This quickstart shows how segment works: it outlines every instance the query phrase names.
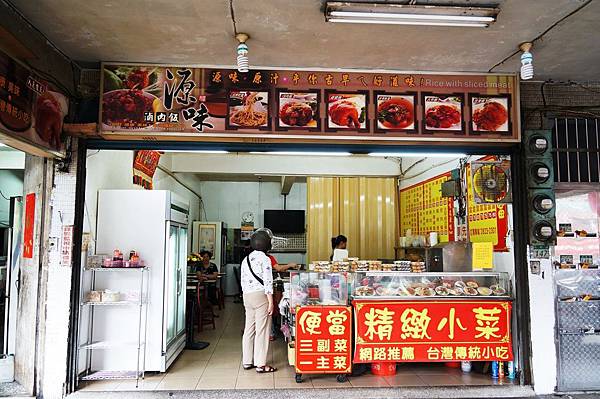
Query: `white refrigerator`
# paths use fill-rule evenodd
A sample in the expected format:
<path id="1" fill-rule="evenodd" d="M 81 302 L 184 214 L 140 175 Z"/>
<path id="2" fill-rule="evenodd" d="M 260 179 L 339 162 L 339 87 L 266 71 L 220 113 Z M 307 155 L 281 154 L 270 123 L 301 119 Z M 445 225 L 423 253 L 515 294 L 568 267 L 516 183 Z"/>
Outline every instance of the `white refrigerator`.
<path id="1" fill-rule="evenodd" d="M 130 250 L 136 250 L 148 268 L 148 304 L 145 346 L 145 371 L 165 371 L 184 348 L 186 340 L 185 325 L 187 251 L 189 220 L 189 203 L 182 200 L 170 191 L 158 190 L 100 190 L 98 194 L 98 206 L 96 236 L 96 254 L 112 254 L 113 250 L 119 248 L 127 258 Z M 127 331 L 136 331 L 138 320 L 119 308 L 94 315 L 94 340 L 120 341 Z M 100 351 L 94 354 L 93 368 L 107 370 L 124 370 L 135 359 L 125 351 Z M 101 287 L 101 283 L 112 289 L 116 287 L 125 290 L 133 285 L 126 280 L 122 273 L 99 273 L 96 286 Z"/>

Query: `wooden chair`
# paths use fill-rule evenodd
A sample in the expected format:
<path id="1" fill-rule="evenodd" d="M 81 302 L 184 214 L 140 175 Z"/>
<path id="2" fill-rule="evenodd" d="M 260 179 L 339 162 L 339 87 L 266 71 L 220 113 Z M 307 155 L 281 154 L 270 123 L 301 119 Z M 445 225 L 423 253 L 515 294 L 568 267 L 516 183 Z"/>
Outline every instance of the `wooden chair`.
<path id="1" fill-rule="evenodd" d="M 199 282 L 197 289 L 198 313 L 198 323 L 199 331 L 203 331 L 204 326 L 212 324 L 213 330 L 216 329 L 214 313 L 212 307 L 212 305 L 208 299 L 207 289 L 203 284 Z"/>
<path id="2" fill-rule="evenodd" d="M 218 277 L 217 292 L 217 297 L 219 311 L 225 308 L 225 298 L 223 286 L 224 277 L 226 276 L 226 273 L 219 273 Z"/>

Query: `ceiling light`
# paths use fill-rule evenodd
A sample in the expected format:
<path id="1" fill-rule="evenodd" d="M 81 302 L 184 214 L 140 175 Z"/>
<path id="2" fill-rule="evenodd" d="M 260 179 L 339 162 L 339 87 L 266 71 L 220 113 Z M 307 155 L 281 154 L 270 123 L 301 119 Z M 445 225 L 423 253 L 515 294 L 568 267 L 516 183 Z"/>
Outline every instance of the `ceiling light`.
<path id="1" fill-rule="evenodd" d="M 519 47 L 522 52 L 521 57 L 521 64 L 520 75 L 522 80 L 529 80 L 534 77 L 533 60 L 533 56 L 530 50 L 532 46 L 532 42 L 524 42 Z"/>
<path id="2" fill-rule="evenodd" d="M 327 22 L 346 23 L 389 24 L 438 26 L 473 27 L 487 27 L 495 21 L 499 11 L 498 8 L 484 7 L 435 6 L 364 3 L 332 2 L 327 2 L 326 11 L 326 18 Z"/>
<path id="3" fill-rule="evenodd" d="M 408 157 L 417 158 L 460 158 L 468 156 L 462 153 L 401 153 L 403 152 L 395 153 L 379 153 L 376 152 L 367 154 L 370 156 L 379 157 L 410 158 Z"/>
<path id="4" fill-rule="evenodd" d="M 237 68 L 239 72 L 244 73 L 249 71 L 248 47 L 245 42 L 249 39 L 249 35 L 243 33 L 239 33 L 234 37 L 239 41 L 239 45 L 237 47 Z"/>
<path id="5" fill-rule="evenodd" d="M 290 151 L 273 151 L 271 152 L 250 152 L 250 154 L 259 155 L 278 155 L 299 156 L 351 156 L 352 154 L 348 152 L 312 152 Z"/>
<path id="6" fill-rule="evenodd" d="M 0 147 L 6 147 L 7 145 L 3 143 L 0 142 Z"/>

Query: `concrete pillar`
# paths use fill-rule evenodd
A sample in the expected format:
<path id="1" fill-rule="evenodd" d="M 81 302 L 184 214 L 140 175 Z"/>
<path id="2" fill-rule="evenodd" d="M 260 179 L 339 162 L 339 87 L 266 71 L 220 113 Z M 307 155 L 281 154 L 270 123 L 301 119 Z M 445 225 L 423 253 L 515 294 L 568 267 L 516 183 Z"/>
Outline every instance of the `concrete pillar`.
<path id="1" fill-rule="evenodd" d="M 49 189 L 52 183 L 52 172 L 48 165 L 48 159 L 27 155 L 25 161 L 24 196 L 31 193 L 35 195 L 34 229 L 33 242 L 33 255 L 30 259 L 22 257 L 20 269 L 20 287 L 17 308 L 17 313 L 15 363 L 15 380 L 21 384 L 27 391 L 33 394 L 36 390 L 38 345 L 37 334 L 39 328 L 40 286 L 43 285 L 42 278 L 42 264 L 44 256 L 43 250 L 47 237 L 46 221 L 49 209 Z"/>

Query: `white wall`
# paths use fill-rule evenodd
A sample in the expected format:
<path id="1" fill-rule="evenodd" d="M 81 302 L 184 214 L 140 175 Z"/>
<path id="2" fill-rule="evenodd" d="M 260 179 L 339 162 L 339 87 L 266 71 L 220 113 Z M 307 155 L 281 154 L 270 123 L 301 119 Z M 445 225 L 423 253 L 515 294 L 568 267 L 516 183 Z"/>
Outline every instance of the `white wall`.
<path id="1" fill-rule="evenodd" d="M 2 150 L 0 147 L 0 169 L 20 169 L 20 170 L 24 169 L 25 163 L 25 153 L 21 151 L 15 150 Z"/>
<path id="2" fill-rule="evenodd" d="M 104 150 L 88 151 L 87 160 L 86 197 L 86 211 L 84 223 L 84 232 L 90 232 L 95 235 L 97 203 L 97 194 L 99 189 L 144 189 L 132 183 L 133 159 L 134 151 Z M 157 168 L 153 181 L 155 190 L 169 190 L 175 193 L 190 203 L 190 221 L 199 219 L 200 200 L 187 189 L 172 178 Z M 168 155 L 161 159 L 161 165 L 170 166 L 170 160 Z M 190 177 L 181 178 L 191 184 Z M 191 234 L 189 238 L 188 248 L 191 248 Z"/>
<path id="3" fill-rule="evenodd" d="M 23 196 L 23 187 L 24 171 L 15 169 L 11 170 L 4 170 L 0 169 L 0 191 L 4 197 L 9 198 L 13 196 Z M 9 209 L 10 205 L 9 201 L 0 196 L 0 226 L 6 226 L 9 221 Z"/>
<path id="4" fill-rule="evenodd" d="M 200 191 L 203 198 L 207 221 L 222 221 L 228 224 L 228 228 L 239 228 L 241 224 L 241 217 L 243 213 L 248 211 L 253 213 L 255 217 L 255 227 L 263 227 L 263 214 L 265 209 L 283 209 L 284 198 L 281 194 L 281 184 L 277 182 L 228 182 L 209 181 L 200 183 Z M 306 183 L 294 183 L 287 199 L 287 210 L 306 210 Z"/>

